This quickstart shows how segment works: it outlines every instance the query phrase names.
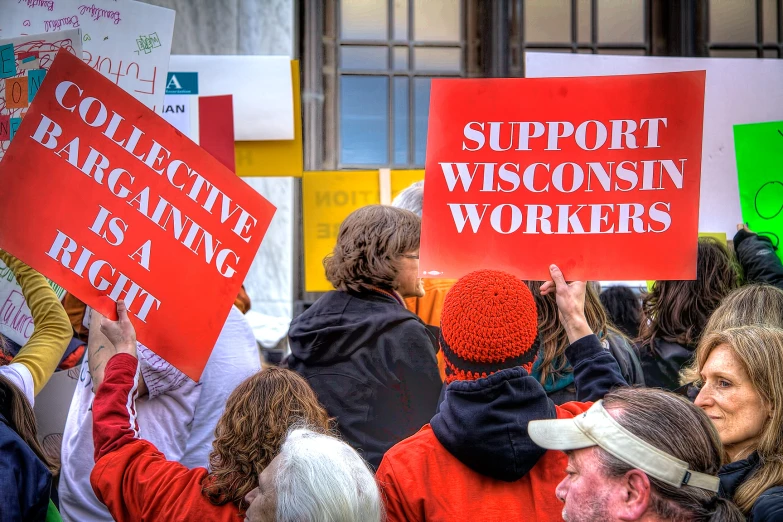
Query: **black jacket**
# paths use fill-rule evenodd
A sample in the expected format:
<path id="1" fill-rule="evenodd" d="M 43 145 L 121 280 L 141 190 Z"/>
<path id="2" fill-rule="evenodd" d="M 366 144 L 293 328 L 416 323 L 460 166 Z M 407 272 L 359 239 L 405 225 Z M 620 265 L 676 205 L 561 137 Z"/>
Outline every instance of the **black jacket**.
<path id="1" fill-rule="evenodd" d="M 352 446 L 376 469 L 384 454 L 390 447 L 419 430 L 434 414 L 442 386 L 435 357 L 437 342 L 417 316 L 406 309 L 392 297 L 375 292 L 355 293 L 333 291 L 326 294 L 292 322 L 289 332 L 291 354 L 286 365 L 307 380 L 330 415 L 336 418 L 338 430 L 344 439 Z"/>
<path id="2" fill-rule="evenodd" d="M 680 344 L 654 339 L 654 351 L 648 346 L 642 346 L 639 351 L 641 364 L 644 375 L 644 382 L 647 387 L 654 387 L 672 390 L 679 388 L 679 372 L 693 358 L 693 350 Z"/>
<path id="3" fill-rule="evenodd" d="M 36 522 L 45 520 L 51 494 L 52 476 L 46 466 L 10 426 L 4 416 L 0 414 L 0 522 Z"/>
<path id="4" fill-rule="evenodd" d="M 448 386 L 439 410 L 430 423 L 436 438 L 453 455 L 464 464 L 479 473 L 502 481 L 515 481 L 526 475 L 535 465 L 546 450 L 536 445 L 529 437 L 527 427 L 529 420 L 556 419 L 556 405 L 548 398 L 541 384 L 521 367 L 502 370 L 484 378 L 473 381 L 455 381 Z M 616 361 L 593 334 L 573 343 L 566 351 L 567 358 L 573 366 L 578 400 L 584 402 L 599 400 L 614 387 L 626 385 Z"/>
<path id="5" fill-rule="evenodd" d="M 727 499 L 732 499 L 738 489 L 752 474 L 759 466 L 759 458 L 757 453 L 753 453 L 749 458 L 723 466 L 719 472 L 720 484 L 720 494 Z M 750 522 L 762 522 L 783 521 L 783 486 L 776 486 L 768 489 L 762 493 L 753 505 L 748 517 Z"/>
<path id="6" fill-rule="evenodd" d="M 609 332 L 601 344 L 615 359 L 619 367 L 621 375 L 628 385 L 635 386 L 645 386 L 645 382 L 642 367 L 636 347 L 631 344 L 624 336 L 613 332 Z M 546 393 L 552 401 L 558 405 L 577 400 L 576 389 L 576 381 L 571 384 L 561 389 Z"/>
<path id="7" fill-rule="evenodd" d="M 775 248 L 769 238 L 751 233 L 741 229 L 736 234 L 733 241 L 735 250 L 747 281 L 751 283 L 767 283 L 783 289 L 783 264 L 775 253 Z"/>

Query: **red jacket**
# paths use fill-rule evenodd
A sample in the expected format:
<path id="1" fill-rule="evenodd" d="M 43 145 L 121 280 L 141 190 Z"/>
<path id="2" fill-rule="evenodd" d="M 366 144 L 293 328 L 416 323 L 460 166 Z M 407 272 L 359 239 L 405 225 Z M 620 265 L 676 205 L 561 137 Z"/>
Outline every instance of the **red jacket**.
<path id="1" fill-rule="evenodd" d="M 560 521 L 563 505 L 555 496 L 555 488 L 565 476 L 567 458 L 563 452 L 545 450 L 532 442 L 527 431 L 528 421 L 540 419 L 571 418 L 584 412 L 614 386 L 626 384 L 611 353 L 603 348 L 596 336 L 590 335 L 574 342 L 566 351 L 566 356 L 572 365 L 579 402 L 569 402 L 558 408 L 547 396 L 540 383 L 521 368 L 508 368 L 476 381 L 456 381 L 448 386 L 438 412 L 423 429 L 391 448 L 385 455 L 376 475 L 383 492 L 389 521 L 428 522 L 467 520 L 472 522 L 515 521 Z"/>
<path id="2" fill-rule="evenodd" d="M 98 499 L 105 504 L 117 522 L 156 521 L 215 521 L 238 522 L 241 513 L 235 504 L 216 506 L 201 494 L 201 483 L 208 473 L 205 468 L 189 469 L 177 462 L 169 461 L 153 444 L 139 439 L 139 433 L 135 415 L 135 398 L 138 379 L 138 360 L 129 354 L 117 354 L 107 362 L 104 381 L 99 388 L 93 403 L 93 430 L 96 464 L 90 476 L 92 487 Z"/>
<path id="3" fill-rule="evenodd" d="M 477 473 L 461 462 L 441 445 L 430 426 L 426 425 L 418 433 L 395 446 L 387 452 L 376 475 L 383 492 L 389 522 L 441 521 L 468 520 L 478 522 L 539 521 L 561 521 L 563 505 L 555 496 L 555 488 L 565 476 L 567 456 L 561 451 L 547 451 L 527 475 L 513 482 L 508 482 Z M 573 402 L 557 408 L 557 418 L 570 418 L 587 410 L 592 403 L 579 403 Z"/>

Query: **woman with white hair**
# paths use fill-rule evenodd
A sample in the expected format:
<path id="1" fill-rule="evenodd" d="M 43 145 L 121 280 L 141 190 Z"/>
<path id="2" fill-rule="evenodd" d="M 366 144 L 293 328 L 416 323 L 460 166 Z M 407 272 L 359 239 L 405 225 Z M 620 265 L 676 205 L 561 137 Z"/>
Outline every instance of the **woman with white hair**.
<path id="1" fill-rule="evenodd" d="M 353 522 L 380 522 L 383 518 L 383 506 L 375 479 L 364 461 L 354 449 L 338 439 L 304 428 L 296 428 L 288 434 L 280 453 L 260 475 L 259 485 L 245 497 L 249 506 L 245 518 L 250 522 L 326 522 L 330 521 Z"/>

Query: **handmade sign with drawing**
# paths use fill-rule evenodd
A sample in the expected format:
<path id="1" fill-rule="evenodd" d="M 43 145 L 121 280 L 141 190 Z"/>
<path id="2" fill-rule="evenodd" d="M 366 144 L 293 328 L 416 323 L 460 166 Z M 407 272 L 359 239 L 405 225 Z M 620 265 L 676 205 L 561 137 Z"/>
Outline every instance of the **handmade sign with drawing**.
<path id="1" fill-rule="evenodd" d="M 220 163 L 147 108 L 73 55 L 60 51 L 0 166 L 4 189 L 0 194 L 0 247 L 66 288 L 69 292 L 106 316 L 116 316 L 115 300 L 125 299 L 140 341 L 195 380 L 199 378 L 230 309 L 265 234 L 276 208 Z"/>
<path id="2" fill-rule="evenodd" d="M 780 247 L 783 236 L 783 121 L 774 122 L 734 125 L 735 149 L 742 216 L 749 229 L 761 235 L 769 238 L 777 249 L 777 254 L 783 261 L 783 251 Z"/>
<path id="3" fill-rule="evenodd" d="M 45 34 L 25 36 L 9 39 L 0 39 L 0 160 L 1 160 L 30 104 L 34 99 L 49 68 L 59 50 L 64 49 L 77 56 L 81 56 L 82 49 L 80 31 L 76 29 Z"/>

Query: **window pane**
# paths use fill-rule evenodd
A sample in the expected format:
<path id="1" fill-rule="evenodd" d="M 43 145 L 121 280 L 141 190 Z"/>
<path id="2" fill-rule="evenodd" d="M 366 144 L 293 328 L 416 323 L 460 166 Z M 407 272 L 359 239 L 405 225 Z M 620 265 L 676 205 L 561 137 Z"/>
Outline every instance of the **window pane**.
<path id="1" fill-rule="evenodd" d="M 341 0 L 340 7 L 341 38 L 346 39 L 369 40 L 388 40 L 388 0 Z"/>
<path id="2" fill-rule="evenodd" d="M 747 43 L 756 42 L 756 0 L 709 0 L 710 41 L 724 43 L 743 42 Z"/>
<path id="3" fill-rule="evenodd" d="M 764 58 L 779 58 L 778 51 L 774 49 L 770 49 L 772 50 L 764 50 L 763 52 Z"/>
<path id="4" fill-rule="evenodd" d="M 346 46 L 341 46 L 340 50 L 341 60 L 341 68 L 348 70 L 387 70 L 388 64 L 388 47 L 382 47 Z"/>
<path id="5" fill-rule="evenodd" d="M 394 0 L 394 5 L 393 24 L 394 22 L 393 36 L 394 40 L 408 40 L 408 13 L 409 11 L 408 0 Z"/>
<path id="6" fill-rule="evenodd" d="M 577 16 L 578 34 L 578 41 L 581 43 L 590 43 L 592 40 L 591 25 L 592 12 L 591 14 L 591 0 L 578 0 Z"/>
<path id="7" fill-rule="evenodd" d="M 439 71 L 460 73 L 461 67 L 461 61 L 462 51 L 458 48 L 414 48 L 414 59 L 415 69 L 421 71 Z"/>
<path id="8" fill-rule="evenodd" d="M 571 0 L 526 0 L 524 4 L 525 12 L 525 38 L 527 42 L 557 42 L 564 43 L 571 42 Z"/>
<path id="9" fill-rule="evenodd" d="M 752 58 L 757 57 L 757 51 L 753 50 L 710 50 L 710 57 L 738 58 Z"/>
<path id="10" fill-rule="evenodd" d="M 415 117 L 414 122 L 415 158 L 414 158 L 416 165 L 423 166 L 425 162 L 426 152 L 426 139 L 427 133 L 431 78 L 423 78 L 419 77 L 414 79 L 414 105 Z"/>
<path id="11" fill-rule="evenodd" d="M 769 43 L 776 43 L 778 38 L 777 23 L 778 12 L 776 0 L 764 0 L 763 9 L 763 20 L 764 42 Z"/>
<path id="12" fill-rule="evenodd" d="M 394 47 L 394 70 L 408 70 L 409 52 L 409 47 Z"/>
<path id="13" fill-rule="evenodd" d="M 614 55 L 639 55 L 643 56 L 647 54 L 644 49 L 599 49 L 597 54 Z"/>
<path id="14" fill-rule="evenodd" d="M 408 90 L 409 78 L 394 78 L 394 164 L 400 165 L 404 165 L 408 164 L 408 157 L 409 115 L 409 95 Z"/>
<path id="15" fill-rule="evenodd" d="M 644 0 L 598 0 L 598 41 L 604 43 L 644 43 Z"/>
<path id="16" fill-rule="evenodd" d="M 419 41 L 430 41 L 461 42 L 461 0 L 412 0 L 414 4 L 414 40 Z"/>
<path id="17" fill-rule="evenodd" d="M 389 122 L 388 123 L 389 86 L 388 77 L 342 76 L 340 83 L 340 135 L 341 163 L 362 165 L 381 164 L 388 164 Z"/>

